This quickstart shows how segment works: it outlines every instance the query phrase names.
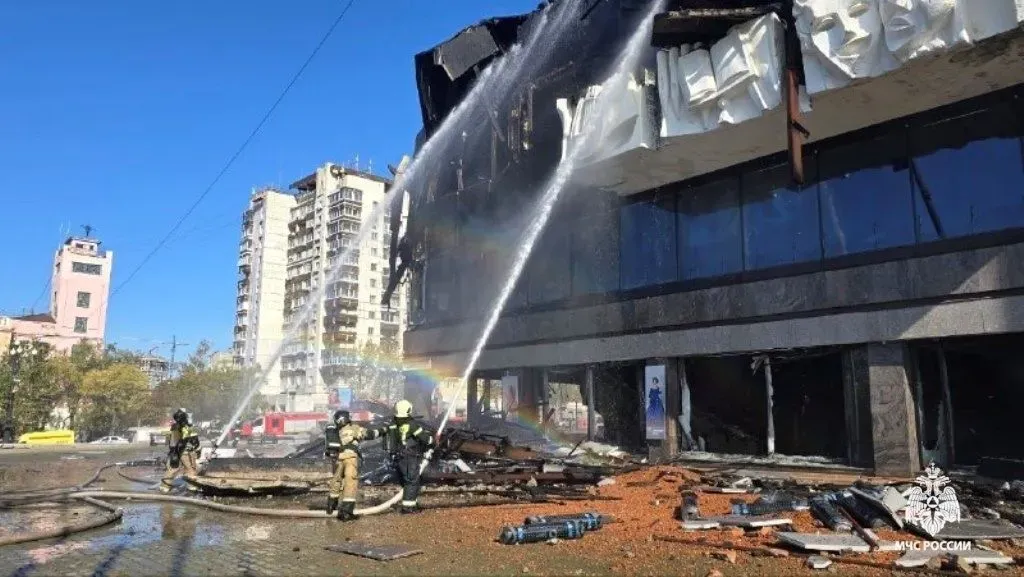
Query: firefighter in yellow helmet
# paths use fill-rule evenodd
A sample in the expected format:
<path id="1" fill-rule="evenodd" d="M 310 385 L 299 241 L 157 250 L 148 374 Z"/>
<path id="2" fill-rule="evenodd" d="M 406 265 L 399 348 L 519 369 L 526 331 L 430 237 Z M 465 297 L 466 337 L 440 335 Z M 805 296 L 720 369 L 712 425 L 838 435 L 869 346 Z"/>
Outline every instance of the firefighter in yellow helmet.
<path id="1" fill-rule="evenodd" d="M 173 422 L 170 433 L 168 458 L 166 471 L 161 481 L 160 490 L 164 493 L 169 493 L 173 486 L 173 482 L 179 471 L 183 472 L 186 479 L 193 478 L 197 475 L 197 460 L 200 449 L 200 441 L 197 430 L 191 426 L 186 409 L 180 408 L 173 415 Z M 189 485 L 189 490 L 196 490 L 193 486 Z"/>
<path id="2" fill-rule="evenodd" d="M 395 414 L 392 422 L 379 430 L 384 441 L 384 448 L 391 458 L 403 488 L 403 495 L 400 512 L 404 514 L 419 512 L 417 501 L 420 490 L 420 464 L 425 454 L 429 455 L 434 443 L 433 435 L 422 423 L 412 417 L 412 404 L 406 400 L 399 400 L 394 407 Z"/>
<path id="3" fill-rule="evenodd" d="M 326 514 L 331 515 L 337 507 L 337 518 L 342 521 L 348 521 L 355 518 L 354 512 L 359 482 L 359 460 L 361 456 L 358 445 L 359 441 L 376 439 L 380 434 L 380 430 L 368 430 L 352 422 L 348 411 L 339 410 L 334 413 L 333 426 L 329 426 L 326 431 L 326 451 L 329 458 L 333 457 L 337 459 L 334 474 L 329 485 L 329 494 Z M 341 502 L 339 507 L 339 497 Z"/>

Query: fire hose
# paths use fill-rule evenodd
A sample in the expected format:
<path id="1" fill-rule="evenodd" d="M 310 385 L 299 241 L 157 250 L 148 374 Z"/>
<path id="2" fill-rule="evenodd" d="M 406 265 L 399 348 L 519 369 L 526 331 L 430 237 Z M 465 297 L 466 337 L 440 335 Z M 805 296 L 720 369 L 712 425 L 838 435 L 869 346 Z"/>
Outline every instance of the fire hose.
<path id="1" fill-rule="evenodd" d="M 123 516 L 123 510 L 119 508 L 94 498 L 84 495 L 77 498 L 93 506 L 109 512 L 102 517 L 94 520 L 81 522 L 76 524 L 57 527 L 51 530 L 5 536 L 0 536 L 0 546 L 17 544 L 53 538 L 58 538 L 100 527 L 120 520 Z"/>

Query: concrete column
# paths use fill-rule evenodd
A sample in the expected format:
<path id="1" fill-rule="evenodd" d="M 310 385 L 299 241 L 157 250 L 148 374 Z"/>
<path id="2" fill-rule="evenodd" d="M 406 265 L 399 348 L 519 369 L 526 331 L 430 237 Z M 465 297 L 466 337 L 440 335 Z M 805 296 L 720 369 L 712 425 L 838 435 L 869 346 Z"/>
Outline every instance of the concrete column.
<path id="1" fill-rule="evenodd" d="M 859 467 L 872 467 L 874 460 L 872 432 L 871 406 L 866 346 L 861 348 L 845 350 L 842 354 L 845 415 L 845 423 L 848 449 L 847 454 L 849 465 Z"/>
<path id="2" fill-rule="evenodd" d="M 914 401 L 906 367 L 905 346 L 901 343 L 871 343 L 854 353 L 854 365 L 859 363 L 864 366 L 858 371 L 862 377 L 866 373 L 869 390 L 874 470 L 878 475 L 911 477 L 919 473 L 921 467 Z"/>
<path id="3" fill-rule="evenodd" d="M 587 440 L 594 440 L 596 413 L 595 382 L 594 365 L 587 365 L 585 375 L 585 381 L 587 405 Z"/>
<path id="4" fill-rule="evenodd" d="M 541 374 L 539 395 L 540 417 L 540 423 L 542 427 L 546 426 L 547 413 L 550 409 L 549 392 L 549 375 L 547 369 L 540 369 Z"/>
<path id="5" fill-rule="evenodd" d="M 476 374 L 472 374 L 468 380 L 466 385 L 467 397 L 467 422 L 471 426 L 479 422 L 480 414 L 480 407 L 478 393 L 478 380 Z"/>
<path id="6" fill-rule="evenodd" d="M 491 383 L 493 382 L 488 378 L 484 379 L 483 386 L 483 394 L 481 402 L 481 407 L 483 412 L 488 412 L 492 409 L 491 405 L 492 389 Z"/>

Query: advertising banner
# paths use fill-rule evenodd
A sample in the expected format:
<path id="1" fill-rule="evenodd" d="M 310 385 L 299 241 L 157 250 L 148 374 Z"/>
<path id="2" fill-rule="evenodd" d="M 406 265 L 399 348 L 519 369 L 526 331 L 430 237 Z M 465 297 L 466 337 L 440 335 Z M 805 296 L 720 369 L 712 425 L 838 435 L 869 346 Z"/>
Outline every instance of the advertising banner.
<path id="1" fill-rule="evenodd" d="M 665 365 L 647 365 L 645 369 L 646 437 L 650 440 L 664 440 L 666 436 L 665 406 L 664 402 L 665 396 Z"/>
<path id="2" fill-rule="evenodd" d="M 352 389 L 349 387 L 338 387 L 330 391 L 328 403 L 330 407 L 337 409 L 343 409 L 347 410 L 351 407 L 352 397 Z"/>

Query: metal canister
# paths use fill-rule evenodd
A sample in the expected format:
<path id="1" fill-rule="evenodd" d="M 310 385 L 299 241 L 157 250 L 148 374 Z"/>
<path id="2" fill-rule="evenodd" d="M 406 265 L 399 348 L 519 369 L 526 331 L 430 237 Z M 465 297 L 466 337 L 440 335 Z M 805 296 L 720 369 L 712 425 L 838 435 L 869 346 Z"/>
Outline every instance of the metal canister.
<path id="1" fill-rule="evenodd" d="M 573 515 L 534 516 L 526 517 L 524 524 L 529 525 L 548 524 L 566 521 L 580 521 L 583 525 L 584 530 L 592 531 L 601 528 L 603 524 L 603 517 L 598 513 L 589 512 Z"/>
<path id="2" fill-rule="evenodd" d="M 534 524 L 518 526 L 507 526 L 502 529 L 498 539 L 501 543 L 509 545 L 547 541 L 553 539 L 577 539 L 583 536 L 585 530 L 582 522 L 568 520 L 555 523 Z"/>

